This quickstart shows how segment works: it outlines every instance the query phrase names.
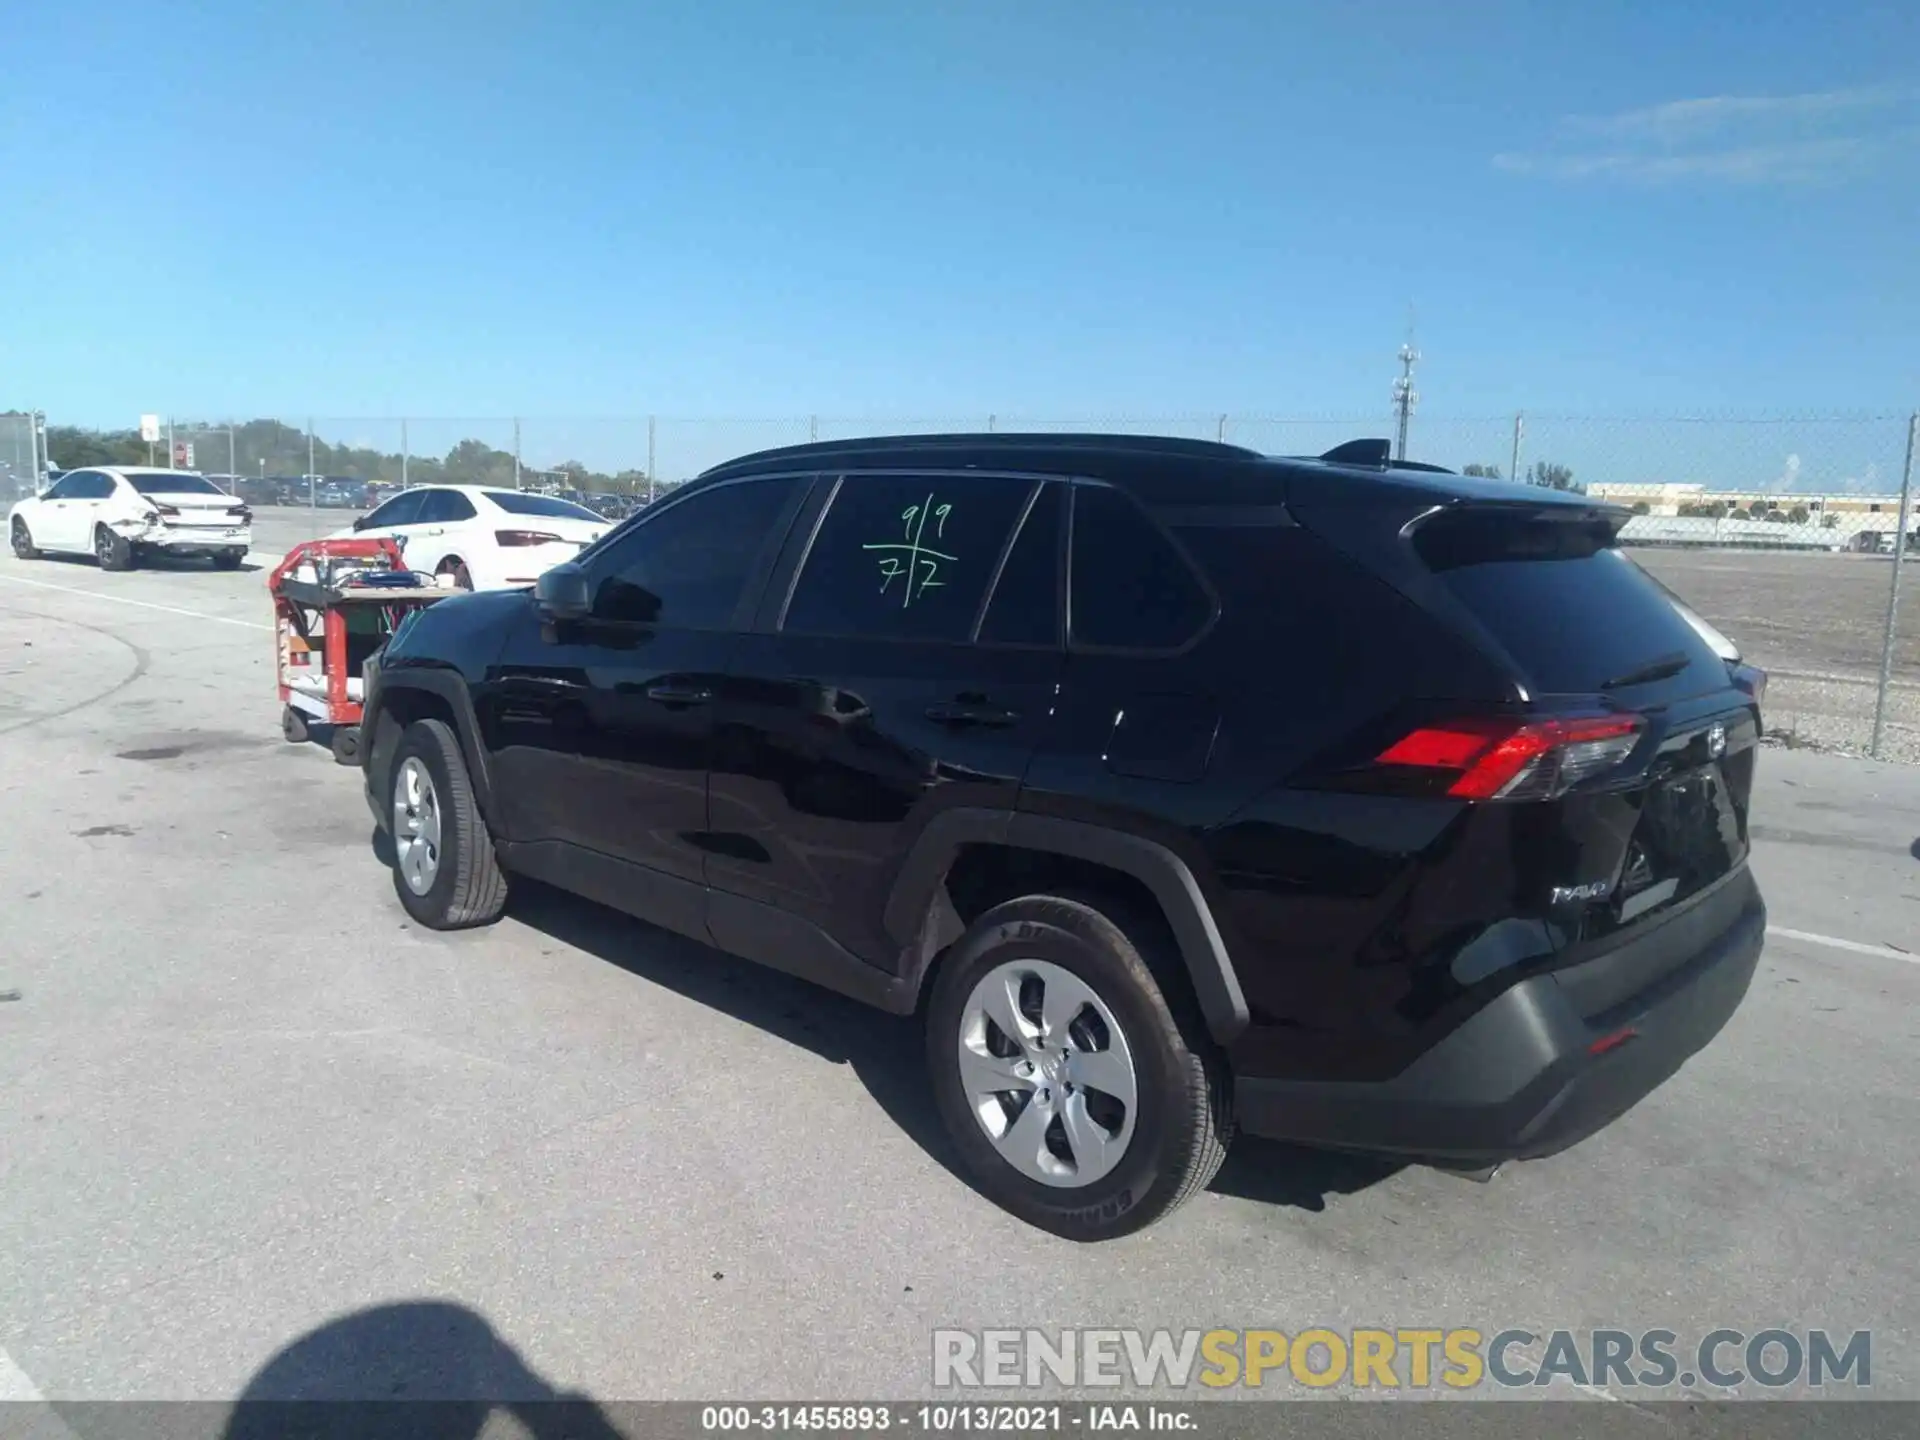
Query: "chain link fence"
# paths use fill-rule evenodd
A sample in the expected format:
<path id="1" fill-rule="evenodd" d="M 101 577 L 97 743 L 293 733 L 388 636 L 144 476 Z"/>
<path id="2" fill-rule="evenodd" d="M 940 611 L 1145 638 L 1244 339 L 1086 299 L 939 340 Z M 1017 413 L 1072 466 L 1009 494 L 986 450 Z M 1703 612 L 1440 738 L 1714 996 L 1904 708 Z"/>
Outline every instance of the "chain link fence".
<path id="1" fill-rule="evenodd" d="M 10 411 L 0 414 L 0 503 L 9 506 L 19 499 L 34 495 L 38 487 L 38 477 L 44 468 L 41 464 L 40 417 L 30 412 Z"/>
<path id="2" fill-rule="evenodd" d="M 1911 490 L 1914 417 L 1895 414 L 1625 418 L 1528 414 L 1414 417 L 1407 458 L 1503 482 L 1575 490 L 1634 511 L 1621 536 L 1634 558 L 1734 638 L 1770 675 L 1769 724 L 1779 742 L 1920 761 L 1920 603 L 1898 575 L 1908 553 L 1920 553 L 1920 520 L 1902 500 Z M 1157 434 L 1214 441 L 1277 455 L 1317 455 L 1349 440 L 1392 433 L 1382 417 L 1196 413 L 1053 418 L 1009 413 L 925 417 L 820 415 L 725 419 L 643 416 L 600 418 L 321 417 L 250 421 L 169 418 L 152 446 L 135 434 L 48 427 L 41 442 L 30 415 L 0 414 L 0 499 L 33 493 L 35 472 L 90 463 L 186 464 L 269 510 L 293 538 L 333 530 L 401 486 L 434 483 L 503 485 L 569 494 L 615 516 L 720 462 L 762 449 L 875 435 L 977 432 Z"/>

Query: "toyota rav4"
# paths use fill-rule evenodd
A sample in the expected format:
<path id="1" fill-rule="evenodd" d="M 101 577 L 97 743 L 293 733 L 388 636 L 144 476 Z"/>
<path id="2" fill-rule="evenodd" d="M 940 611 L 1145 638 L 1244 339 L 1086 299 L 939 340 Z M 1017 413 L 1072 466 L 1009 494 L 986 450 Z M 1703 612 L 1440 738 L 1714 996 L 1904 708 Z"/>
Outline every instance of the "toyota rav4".
<path id="1" fill-rule="evenodd" d="M 368 666 L 363 750 L 367 799 L 392 843 L 398 900 L 420 923 L 447 930 L 494 920 L 515 877 L 533 877 L 895 1013 L 923 1016 L 931 1086 L 955 1146 L 983 1192 L 1032 1223 L 1083 1240 L 1140 1229 L 1210 1181 L 1234 1130 L 1473 1172 L 1566 1149 L 1644 1099 L 1721 1029 L 1745 995 L 1762 946 L 1766 914 L 1746 860 L 1763 675 L 1616 546 L 1627 512 L 1578 496 L 1392 462 L 1384 442 L 1358 441 L 1315 459 L 1278 459 L 1219 444 L 1116 436 L 971 435 L 867 440 L 768 451 L 718 466 L 523 589 L 460 597 L 418 613 Z"/>

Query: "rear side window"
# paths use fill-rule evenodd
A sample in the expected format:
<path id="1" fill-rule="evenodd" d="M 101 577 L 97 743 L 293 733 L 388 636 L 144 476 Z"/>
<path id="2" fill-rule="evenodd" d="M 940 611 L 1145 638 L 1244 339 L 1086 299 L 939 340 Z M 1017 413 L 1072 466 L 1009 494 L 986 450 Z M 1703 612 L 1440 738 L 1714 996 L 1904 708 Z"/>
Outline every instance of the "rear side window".
<path id="1" fill-rule="evenodd" d="M 427 492 L 414 518 L 414 523 L 454 523 L 475 518 L 477 513 L 468 498 L 456 491 L 446 490 L 433 490 Z"/>
<path id="2" fill-rule="evenodd" d="M 1129 496 L 1108 486 L 1075 486 L 1069 608 L 1072 643 L 1076 646 L 1161 651 L 1176 650 L 1195 639 L 1213 616 L 1213 600 L 1193 569 L 1168 537 Z"/>
<path id="3" fill-rule="evenodd" d="M 817 531 L 791 597 L 782 628 L 786 633 L 927 641 L 967 642 L 1006 543 L 1033 490 L 1033 481 L 999 476 L 933 474 L 851 475 L 844 477 Z"/>
<path id="4" fill-rule="evenodd" d="M 1536 519 L 1463 509 L 1436 517 L 1414 533 L 1414 547 L 1429 568 L 1521 668 L 1536 691 L 1546 694 L 1583 694 L 1614 689 L 1627 699 L 1664 686 L 1694 691 L 1725 676 L 1716 654 L 1660 588 L 1612 544 L 1612 528 L 1603 522 Z M 1628 683 L 1637 675 L 1662 670 L 1670 673 L 1638 684 Z"/>

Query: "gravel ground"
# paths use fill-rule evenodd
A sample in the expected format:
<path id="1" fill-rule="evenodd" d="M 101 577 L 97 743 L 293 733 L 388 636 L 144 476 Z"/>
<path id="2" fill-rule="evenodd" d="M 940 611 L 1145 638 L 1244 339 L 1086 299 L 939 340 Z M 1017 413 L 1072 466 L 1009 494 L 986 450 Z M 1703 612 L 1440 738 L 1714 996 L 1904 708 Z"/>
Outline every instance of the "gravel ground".
<path id="1" fill-rule="evenodd" d="M 1637 548 L 1633 557 L 1740 644 L 1752 660 L 1770 673 L 1766 720 L 1779 744 L 1865 755 L 1871 742 L 1892 564 L 1889 555 L 1777 554 L 1750 551 Z M 1887 698 L 1882 758 L 1920 764 L 1920 563 L 1911 563 L 1904 574 L 1892 681 Z"/>

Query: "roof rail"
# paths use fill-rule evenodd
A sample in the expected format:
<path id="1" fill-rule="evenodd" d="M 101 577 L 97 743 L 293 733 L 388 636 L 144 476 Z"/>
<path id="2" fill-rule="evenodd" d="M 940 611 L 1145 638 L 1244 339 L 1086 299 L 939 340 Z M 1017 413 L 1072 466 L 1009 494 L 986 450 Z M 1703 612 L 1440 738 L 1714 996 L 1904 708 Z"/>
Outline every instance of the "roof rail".
<path id="1" fill-rule="evenodd" d="M 960 432 L 866 437 L 809 443 L 757 451 L 710 468 L 702 474 L 713 474 L 746 464 L 782 458 L 898 450 L 932 450 L 966 448 L 993 450 L 1101 449 L 1120 453 L 1178 455 L 1200 458 L 1247 460 L 1264 458 L 1255 450 L 1223 443 L 1177 437 L 1097 433 Z"/>

